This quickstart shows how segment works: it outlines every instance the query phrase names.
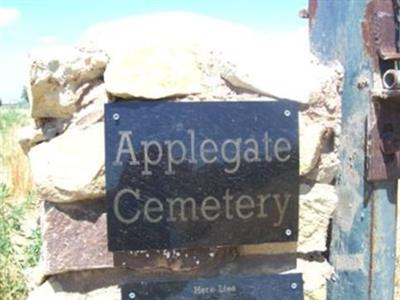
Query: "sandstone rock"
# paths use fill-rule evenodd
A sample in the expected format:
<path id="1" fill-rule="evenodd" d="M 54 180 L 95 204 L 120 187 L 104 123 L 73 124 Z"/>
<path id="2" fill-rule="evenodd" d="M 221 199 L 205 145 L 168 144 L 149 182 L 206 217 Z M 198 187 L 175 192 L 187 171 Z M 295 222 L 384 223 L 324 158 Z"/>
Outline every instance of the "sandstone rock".
<path id="1" fill-rule="evenodd" d="M 161 61 L 160 66 L 165 66 L 165 60 L 173 54 L 171 62 L 184 60 L 183 66 L 187 65 L 187 53 L 183 51 L 175 51 L 165 54 L 172 45 L 188 45 L 195 50 L 198 62 L 205 58 L 204 62 L 199 63 L 203 66 L 215 65 L 203 53 L 211 53 L 220 60 L 216 65 L 221 64 L 219 72 L 221 76 L 236 88 L 241 88 L 250 93 L 290 99 L 304 103 L 313 102 L 324 102 L 332 114 L 340 102 L 339 87 L 344 76 L 339 64 L 323 65 L 310 53 L 308 41 L 308 32 L 305 28 L 294 32 L 284 32 L 277 34 L 269 34 L 261 33 L 239 25 L 191 13 L 171 12 L 138 16 L 96 25 L 88 30 L 81 39 L 81 46 L 88 48 L 104 50 L 117 65 L 128 62 L 140 68 L 153 66 L 149 62 L 150 56 Z M 202 90 L 194 89 L 200 97 L 209 84 L 209 80 L 201 80 Z M 137 71 L 124 71 L 119 77 L 136 78 Z M 135 49 L 128 60 L 120 49 L 131 49 Z M 148 79 L 160 78 L 160 73 L 170 69 L 164 67 Z M 145 98 L 161 98 L 160 94 L 156 93 Z M 121 68 L 115 66 L 113 74 L 121 72 Z M 296 56 L 292 55 L 292 48 L 296 46 Z M 139 60 L 143 60 L 143 64 L 137 64 Z M 133 54 L 138 58 L 133 60 Z M 121 86 L 122 91 L 127 90 Z M 174 73 L 175 78 L 179 73 Z"/>
<path id="2" fill-rule="evenodd" d="M 231 83 L 252 91 L 260 95 L 266 94 L 275 98 L 285 98 L 313 106 L 312 111 L 313 115 L 319 114 L 332 120 L 339 116 L 341 99 L 341 89 L 343 81 L 343 68 L 337 61 L 327 65 L 321 63 L 309 52 L 308 39 L 308 34 L 304 29 L 293 33 L 287 33 L 279 34 L 279 37 L 272 35 L 266 35 L 262 41 L 250 52 L 243 54 L 250 56 L 245 59 L 238 53 L 237 58 L 231 59 L 233 67 L 227 71 L 231 76 L 231 78 L 223 76 Z M 292 43 L 296 45 L 296 56 L 292 56 L 290 52 L 293 48 Z"/>
<path id="3" fill-rule="evenodd" d="M 301 186 L 299 221 L 299 234 L 298 247 L 297 251 L 304 253 L 318 251 L 326 251 L 326 244 L 329 222 L 332 215 L 336 207 L 338 200 L 334 186 L 326 184 L 316 184 L 312 187 L 305 185 Z"/>
<path id="4" fill-rule="evenodd" d="M 76 104 L 79 99 L 75 92 L 83 84 L 92 80 L 102 77 L 106 65 L 108 61 L 107 55 L 100 51 L 88 51 L 71 48 L 57 48 L 32 52 L 30 56 L 30 71 L 29 75 L 30 81 L 28 85 L 28 94 L 31 106 L 31 114 L 33 118 L 69 118 L 78 108 Z"/>
<path id="5" fill-rule="evenodd" d="M 49 141 L 57 135 L 65 131 L 68 126 L 68 120 L 58 119 L 50 119 L 52 120 L 41 121 L 41 126 L 37 127 L 34 125 L 29 125 L 22 128 L 18 130 L 17 135 L 18 142 L 25 153 L 28 153 L 31 148 L 36 145 L 44 141 Z"/>
<path id="6" fill-rule="evenodd" d="M 286 98 L 305 103 L 309 101 L 311 92 L 319 89 L 321 83 L 327 80 L 332 72 L 319 64 L 310 52 L 308 41 L 308 32 L 306 28 L 295 32 L 272 34 L 260 33 L 244 26 L 190 13 L 171 12 L 152 14 L 128 18 L 116 21 L 99 24 L 89 29 L 83 36 L 80 44 L 85 47 L 104 50 L 110 57 L 112 61 L 119 61 L 120 49 L 128 49 L 139 44 L 144 48 L 157 41 L 158 45 L 176 45 L 184 43 L 195 46 L 196 51 L 217 53 L 224 62 L 225 68 L 219 71 L 229 81 L 240 82 L 246 86 L 248 91 L 258 94 L 272 95 L 278 98 Z M 186 54 L 181 52 L 177 52 L 177 57 L 172 58 L 172 62 L 184 60 L 183 66 L 187 65 Z M 138 66 L 147 67 L 150 56 L 138 53 L 138 60 L 144 58 L 144 63 Z M 152 54 L 157 60 L 161 53 L 166 58 L 172 56 L 163 54 L 166 50 L 159 50 L 160 54 Z M 127 74 L 125 70 L 120 76 L 137 74 L 135 70 Z M 227 71 L 240 80 L 233 80 L 233 76 L 225 76 Z M 161 96 L 156 93 L 149 98 Z M 296 55 L 293 55 L 293 48 L 296 48 Z M 173 73 L 176 78 L 178 73 Z M 133 64 L 130 58 L 129 64 Z"/>
<path id="7" fill-rule="evenodd" d="M 47 279 L 41 264 L 38 265 L 33 267 L 31 267 L 24 269 L 23 274 L 25 279 L 25 283 L 30 291 L 35 289 L 44 283 L 46 279 Z"/>
<path id="8" fill-rule="evenodd" d="M 163 44 L 155 44 L 131 49 L 127 49 L 112 57 L 106 69 L 104 76 L 107 91 L 116 96 L 124 98 L 136 98 L 157 99 L 199 93 L 201 89 L 200 82 L 201 74 L 197 64 L 197 60 L 194 51 L 185 45 Z"/>
<path id="9" fill-rule="evenodd" d="M 343 86 L 344 71 L 342 65 L 336 61 L 326 66 L 324 65 L 321 66 L 321 78 L 323 78 L 315 89 L 311 90 L 309 100 L 309 104 L 304 113 L 312 122 L 318 122 L 324 124 L 326 128 L 332 128 L 335 133 L 335 139 L 340 135 L 341 109 L 341 97 Z"/>
<path id="10" fill-rule="evenodd" d="M 41 142 L 46 140 L 46 138 L 43 132 L 39 129 L 35 129 L 32 125 L 29 125 L 19 129 L 17 133 L 17 138 L 20 145 L 22 149 L 25 153 L 28 153 L 31 148 L 35 145 Z"/>
<path id="11" fill-rule="evenodd" d="M 276 98 L 276 96 L 271 95 L 266 92 L 261 90 L 250 83 L 246 82 L 243 78 L 239 78 L 237 75 L 231 72 L 221 73 L 221 77 L 228 82 L 235 88 L 244 92 L 250 92 L 255 93 L 259 95 L 264 95 L 270 97 Z"/>
<path id="12" fill-rule="evenodd" d="M 71 122 L 71 127 L 75 127 L 84 128 L 92 125 L 104 119 L 104 105 L 110 101 L 110 100 L 105 88 L 105 84 L 101 81 L 93 81 L 82 86 L 82 88 L 77 92 L 81 95 L 80 98 L 79 105 L 81 109 L 75 113 Z"/>
<path id="13" fill-rule="evenodd" d="M 69 202 L 81 200 L 94 199 L 104 196 L 105 191 L 104 174 L 104 123 L 99 123 L 84 129 L 75 128 L 70 130 L 48 142 L 40 144 L 30 150 L 29 155 L 31 165 L 33 178 L 40 198 L 46 200 L 56 202 Z"/>
<path id="14" fill-rule="evenodd" d="M 322 138 L 326 130 L 325 126 L 318 123 L 312 122 L 307 118 L 300 115 L 299 137 L 300 149 L 300 175 L 303 176 L 307 174 L 314 169 L 320 157 Z"/>
<path id="15" fill-rule="evenodd" d="M 83 129 L 92 125 L 99 122 L 104 120 L 104 111 L 103 107 L 97 107 L 93 105 L 92 105 L 87 108 L 81 111 L 74 116 L 74 119 L 71 127 L 78 127 Z"/>
<path id="16" fill-rule="evenodd" d="M 310 112 L 315 115 L 319 115 L 327 120 L 334 120 L 340 117 L 341 105 L 341 96 L 343 88 L 344 69 L 342 65 L 337 61 L 332 62 L 328 65 L 321 65 L 317 60 L 313 63 L 319 65 L 318 70 L 315 74 L 320 80 L 316 82 L 318 83 L 315 88 L 311 90 L 309 103 L 312 107 Z"/>
<path id="17" fill-rule="evenodd" d="M 320 157 L 320 162 L 316 168 L 307 175 L 307 178 L 314 180 L 321 183 L 331 184 L 336 177 L 338 172 L 338 170 L 340 163 L 337 153 L 333 152 L 328 153 L 322 153 Z"/>
<path id="18" fill-rule="evenodd" d="M 297 259 L 297 269 L 293 272 L 299 272 L 303 274 L 304 286 L 304 300 L 322 300 L 327 298 L 327 280 L 331 279 L 334 273 L 334 269 L 326 260 L 320 261 L 309 261 L 302 259 Z"/>
<path id="19" fill-rule="evenodd" d="M 51 118 L 47 119 L 42 119 L 36 120 L 36 124 L 42 131 L 49 140 L 60 134 L 61 134 L 68 128 L 70 121 L 70 119 L 60 119 Z"/>
<path id="20" fill-rule="evenodd" d="M 112 102 L 106 90 L 105 85 L 103 80 L 93 80 L 82 85 L 76 92 L 77 95 L 79 95 L 79 108 L 85 108 L 90 105 L 99 106 L 103 107 L 105 103 Z"/>

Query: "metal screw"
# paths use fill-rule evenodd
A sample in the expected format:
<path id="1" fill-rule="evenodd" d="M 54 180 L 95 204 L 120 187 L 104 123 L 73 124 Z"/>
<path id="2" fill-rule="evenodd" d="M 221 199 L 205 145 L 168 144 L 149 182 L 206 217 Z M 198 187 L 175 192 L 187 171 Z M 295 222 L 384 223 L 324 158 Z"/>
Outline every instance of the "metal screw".
<path id="1" fill-rule="evenodd" d="M 132 293 L 129 293 L 128 297 L 129 295 L 129 299 L 135 299 L 136 298 L 136 294 L 134 292 L 130 292 Z"/>
<path id="2" fill-rule="evenodd" d="M 113 115 L 113 119 L 116 121 L 120 119 L 120 115 L 118 113 L 114 113 Z"/>
<path id="3" fill-rule="evenodd" d="M 291 236 L 292 234 L 292 230 L 290 229 L 286 229 L 285 232 L 286 237 L 287 236 Z"/>
<path id="4" fill-rule="evenodd" d="M 288 117 L 292 114 L 291 113 L 289 110 L 285 110 L 284 113 L 285 116 Z"/>
<path id="5" fill-rule="evenodd" d="M 298 286 L 296 282 L 292 282 L 294 283 L 291 283 L 290 287 L 292 287 L 290 288 L 294 290 L 297 289 Z"/>

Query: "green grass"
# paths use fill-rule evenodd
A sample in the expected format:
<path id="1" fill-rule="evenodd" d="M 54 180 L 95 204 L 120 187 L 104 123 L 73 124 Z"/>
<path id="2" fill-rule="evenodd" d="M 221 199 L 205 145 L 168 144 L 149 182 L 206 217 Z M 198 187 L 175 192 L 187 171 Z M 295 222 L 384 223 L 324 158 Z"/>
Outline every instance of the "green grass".
<path id="1" fill-rule="evenodd" d="M 41 242 L 40 230 L 34 225 L 32 229 L 27 229 L 26 220 L 37 214 L 31 214 L 36 210 L 38 205 L 36 195 L 30 191 L 31 187 L 25 180 L 30 177 L 28 165 L 25 157 L 18 145 L 15 136 L 16 129 L 26 124 L 28 119 L 28 110 L 20 105 L 8 105 L 0 107 L 0 170 L 6 171 L 7 176 L 0 177 L 0 300 L 13 300 L 26 299 L 28 290 L 23 272 L 26 268 L 34 266 L 38 263 L 40 254 Z"/>
<path id="2" fill-rule="evenodd" d="M 32 231 L 32 234 L 30 238 L 30 243 L 25 249 L 26 258 L 26 262 L 28 267 L 32 267 L 37 265 L 39 261 L 41 248 L 42 244 L 40 228 L 37 228 Z"/>
<path id="3" fill-rule="evenodd" d="M 28 110 L 24 106 L 20 105 L 5 105 L 0 107 L 0 132 L 4 133 L 10 130 L 16 126 L 25 124 L 27 120 Z"/>
<path id="4" fill-rule="evenodd" d="M 4 300 L 13 299 L 25 299 L 28 291 L 23 274 L 24 269 L 35 266 L 38 262 L 40 255 L 41 241 L 41 237 L 39 228 L 33 228 L 29 233 L 23 232 L 23 223 L 31 210 L 37 208 L 36 198 L 32 193 L 21 201 L 14 203 L 10 200 L 11 195 L 9 194 L 8 189 L 4 184 L 0 184 L 0 299 Z M 21 237 L 24 241 L 24 245 L 17 245 L 13 244 L 13 239 L 17 236 Z"/>

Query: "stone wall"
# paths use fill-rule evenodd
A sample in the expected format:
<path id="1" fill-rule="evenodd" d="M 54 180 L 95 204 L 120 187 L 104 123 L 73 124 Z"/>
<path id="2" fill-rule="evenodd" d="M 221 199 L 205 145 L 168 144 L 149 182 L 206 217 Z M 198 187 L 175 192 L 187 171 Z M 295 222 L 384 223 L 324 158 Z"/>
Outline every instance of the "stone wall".
<path id="1" fill-rule="evenodd" d="M 40 220 L 43 242 L 41 264 L 29 275 L 36 285 L 29 299 L 120 299 L 118 285 L 129 280 L 151 278 L 185 278 L 221 274 L 242 274 L 304 272 L 306 299 L 324 299 L 326 294 L 325 284 L 335 272 L 327 260 L 328 226 L 337 201 L 334 183 L 339 163 L 337 154 L 338 140 L 340 133 L 340 96 L 343 71 L 338 64 L 322 65 L 309 53 L 307 31 L 278 35 L 269 35 L 253 32 L 247 28 L 200 16 L 183 13 L 170 13 L 142 16 L 98 25 L 88 31 L 77 47 L 36 51 L 31 54 L 28 86 L 32 117 L 37 125 L 21 130 L 20 144 L 29 157 L 36 189 L 43 203 Z M 122 253 L 110 253 L 107 249 L 106 232 L 104 168 L 104 104 L 117 100 L 122 101 L 189 101 L 216 101 L 256 100 L 275 101 L 280 98 L 289 98 L 301 102 L 300 123 L 300 234 L 298 243 L 251 245 L 236 247 L 222 247 L 167 251 L 137 251 Z"/>

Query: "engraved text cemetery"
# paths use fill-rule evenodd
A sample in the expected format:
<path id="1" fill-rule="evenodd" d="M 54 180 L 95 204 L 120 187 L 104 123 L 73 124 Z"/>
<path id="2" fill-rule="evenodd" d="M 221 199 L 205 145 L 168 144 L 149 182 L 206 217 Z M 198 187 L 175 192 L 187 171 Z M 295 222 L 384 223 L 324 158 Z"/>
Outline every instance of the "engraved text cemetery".
<path id="1" fill-rule="evenodd" d="M 203 139 L 199 144 L 199 149 L 195 148 L 197 136 L 193 129 L 188 129 L 187 134 L 188 138 L 186 143 L 182 140 L 167 140 L 162 144 L 158 140 L 140 141 L 142 148 L 138 151 L 142 153 L 143 160 L 139 161 L 133 141 L 135 134 L 131 131 L 119 131 L 119 140 L 117 154 L 113 165 L 124 167 L 121 159 L 123 155 L 128 155 L 130 159 L 125 162 L 142 169 L 141 174 L 145 176 L 152 176 L 151 168 L 158 165 L 164 160 L 166 167 L 164 175 L 175 175 L 174 166 L 187 162 L 191 164 L 214 164 L 219 156 L 227 165 L 223 170 L 228 174 L 233 174 L 239 170 L 242 160 L 248 163 L 264 161 L 271 162 L 274 158 L 280 162 L 287 162 L 290 158 L 291 145 L 289 140 L 285 138 L 271 139 L 266 131 L 261 141 L 251 137 L 246 139 L 238 138 L 227 139 L 220 145 L 210 138 Z M 151 223 L 161 222 L 165 218 L 167 222 L 186 221 L 195 221 L 201 218 L 212 222 L 222 216 L 228 220 L 234 218 L 247 219 L 255 216 L 259 218 L 268 218 L 265 201 L 273 201 L 279 213 L 274 221 L 274 226 L 280 226 L 284 217 L 291 195 L 287 193 L 267 194 L 258 194 L 255 199 L 249 195 L 240 195 L 235 201 L 228 188 L 223 195 L 208 195 L 200 203 L 200 209 L 195 206 L 200 202 L 190 197 L 185 198 L 179 197 L 162 200 L 152 197 L 144 200 L 142 211 L 137 211 L 131 216 L 124 216 L 119 207 L 121 201 L 143 201 L 140 189 L 126 188 L 119 191 L 115 196 L 113 209 L 117 218 L 123 223 L 129 224 L 135 222 L 140 218 Z M 221 201 L 224 201 L 225 212 L 221 212 Z M 200 162 L 196 158 L 195 151 L 199 152 Z M 162 153 L 165 148 L 167 153 Z"/>

